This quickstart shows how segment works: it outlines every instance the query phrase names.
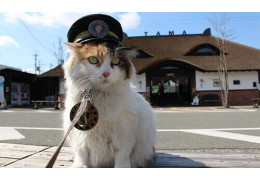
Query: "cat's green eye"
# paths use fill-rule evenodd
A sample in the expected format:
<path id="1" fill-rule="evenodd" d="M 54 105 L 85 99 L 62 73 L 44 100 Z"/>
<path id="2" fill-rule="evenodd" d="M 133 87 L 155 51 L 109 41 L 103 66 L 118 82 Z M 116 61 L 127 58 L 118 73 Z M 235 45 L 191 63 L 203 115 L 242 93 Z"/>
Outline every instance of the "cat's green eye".
<path id="1" fill-rule="evenodd" d="M 111 63 L 113 64 L 111 65 L 118 65 L 120 62 L 120 58 L 118 57 L 114 57 Z"/>
<path id="2" fill-rule="evenodd" d="M 93 56 L 90 56 L 88 59 L 88 61 L 92 64 L 97 64 L 99 62 L 97 58 Z"/>

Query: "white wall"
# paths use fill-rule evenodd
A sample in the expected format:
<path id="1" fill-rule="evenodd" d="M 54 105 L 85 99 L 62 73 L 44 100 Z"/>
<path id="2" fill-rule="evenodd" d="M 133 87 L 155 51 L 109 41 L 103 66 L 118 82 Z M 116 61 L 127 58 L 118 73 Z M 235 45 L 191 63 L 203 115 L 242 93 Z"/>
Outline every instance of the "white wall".
<path id="1" fill-rule="evenodd" d="M 256 71 L 243 71 L 245 72 L 240 71 L 238 72 L 229 72 L 228 76 L 229 84 L 229 89 L 232 90 L 252 89 L 258 89 L 258 72 Z M 218 90 L 221 88 L 217 87 L 213 87 L 213 79 L 219 79 L 218 77 L 218 73 L 216 72 L 205 72 L 205 73 L 198 71 L 197 70 L 195 75 L 196 83 L 196 90 L 200 91 L 207 90 Z M 233 85 L 233 80 L 240 80 L 240 85 Z M 253 87 L 253 82 L 256 82 L 256 87 Z"/>

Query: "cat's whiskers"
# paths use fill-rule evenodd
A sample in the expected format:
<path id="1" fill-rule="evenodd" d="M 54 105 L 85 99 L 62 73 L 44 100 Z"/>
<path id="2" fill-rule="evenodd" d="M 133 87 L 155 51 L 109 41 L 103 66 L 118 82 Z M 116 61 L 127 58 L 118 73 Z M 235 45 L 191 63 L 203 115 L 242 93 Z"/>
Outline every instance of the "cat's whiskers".
<path id="1" fill-rule="evenodd" d="M 74 81 L 77 83 L 83 80 L 85 80 L 89 78 L 89 75 L 87 74 L 83 76 L 79 78 L 77 79 L 79 80 Z"/>
<path id="2" fill-rule="evenodd" d="M 85 90 L 91 89 L 91 88 L 93 85 L 93 80 L 95 80 L 99 77 L 93 76 L 91 77 L 85 76 L 83 77 L 82 77 L 76 81 L 78 87 L 79 85 L 80 89 Z"/>
<path id="3" fill-rule="evenodd" d="M 83 80 L 79 82 L 78 81 L 77 86 L 80 87 L 82 89 L 86 86 L 87 86 L 92 83 L 91 80 Z"/>
<path id="4" fill-rule="evenodd" d="M 77 80 L 74 82 L 78 83 L 83 81 L 87 81 L 92 79 L 96 77 L 93 77 L 88 74 L 87 74 L 81 77 Z"/>

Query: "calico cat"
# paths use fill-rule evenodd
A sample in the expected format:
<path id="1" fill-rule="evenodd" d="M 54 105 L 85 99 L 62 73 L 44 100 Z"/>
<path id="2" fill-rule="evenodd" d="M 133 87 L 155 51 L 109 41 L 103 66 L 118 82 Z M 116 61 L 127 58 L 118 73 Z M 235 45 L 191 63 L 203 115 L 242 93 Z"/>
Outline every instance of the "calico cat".
<path id="1" fill-rule="evenodd" d="M 67 93 L 66 93 L 64 117 L 64 131 L 66 131 L 70 125 L 69 113 L 72 107 L 81 100 L 81 91 L 91 89 L 93 98 L 90 102 L 97 107 L 99 114 L 99 120 L 96 126 L 89 131 L 80 131 L 74 127 L 68 138 L 68 142 L 75 152 L 75 159 L 72 167 L 147 167 L 153 158 L 156 135 L 156 130 L 154 124 L 154 117 L 153 110 L 148 102 L 141 95 L 134 91 L 130 84 L 131 80 L 135 77 L 135 70 L 130 58 L 134 58 L 137 54 L 137 50 L 121 47 L 116 47 L 112 44 L 107 42 L 89 42 L 85 44 L 75 43 L 66 43 L 70 48 L 72 52 L 70 59 L 63 66 L 65 74 Z"/>

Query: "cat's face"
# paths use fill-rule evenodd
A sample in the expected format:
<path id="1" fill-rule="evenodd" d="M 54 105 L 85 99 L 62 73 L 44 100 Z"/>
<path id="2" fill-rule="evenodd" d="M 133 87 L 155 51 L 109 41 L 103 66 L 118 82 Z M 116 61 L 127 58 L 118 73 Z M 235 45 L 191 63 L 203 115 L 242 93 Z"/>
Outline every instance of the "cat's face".
<path id="1" fill-rule="evenodd" d="M 66 67 L 70 69 L 72 77 L 76 82 L 78 86 L 82 89 L 86 89 L 90 87 L 94 87 L 100 89 L 104 89 L 108 87 L 117 83 L 121 83 L 126 81 L 132 77 L 134 72 L 134 69 L 130 59 L 134 54 L 133 50 L 131 51 L 121 48 L 116 49 L 110 46 L 110 47 L 105 43 L 101 43 L 97 44 L 93 43 L 82 44 L 74 43 L 67 43 L 70 47 L 72 49 L 73 53 L 71 57 L 67 63 L 68 63 Z"/>

